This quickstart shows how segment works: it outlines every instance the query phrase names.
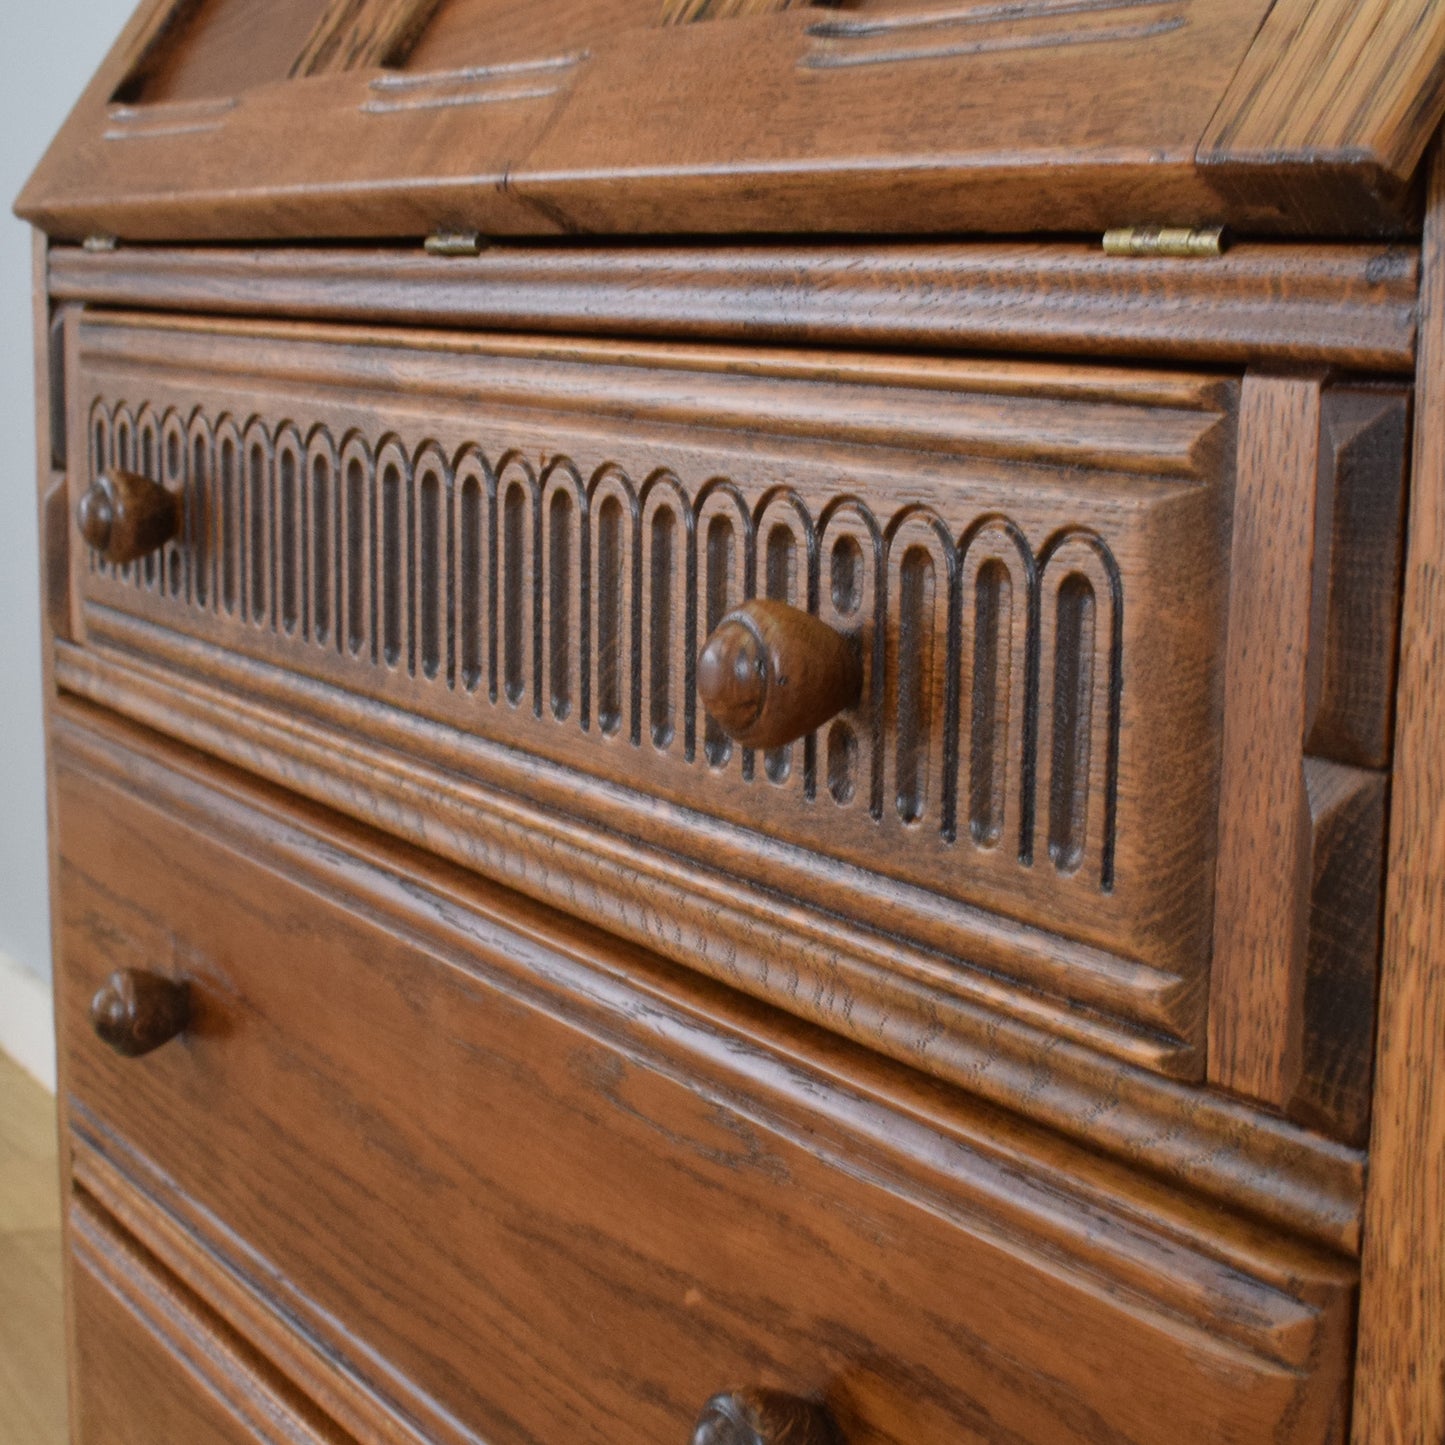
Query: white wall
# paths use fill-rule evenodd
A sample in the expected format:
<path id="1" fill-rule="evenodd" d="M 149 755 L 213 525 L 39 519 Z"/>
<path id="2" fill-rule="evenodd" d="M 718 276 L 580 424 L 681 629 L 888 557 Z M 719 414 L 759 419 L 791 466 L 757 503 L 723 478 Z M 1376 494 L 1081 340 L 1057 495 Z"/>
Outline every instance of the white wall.
<path id="1" fill-rule="evenodd" d="M 36 1072 L 45 1073 L 49 1025 L 42 1017 L 39 1026 L 46 1037 L 37 1041 L 35 976 L 48 977 L 50 966 L 48 925 L 38 617 L 34 417 L 31 335 L 31 244 L 29 228 L 9 214 L 9 205 L 136 5 L 136 0 L 0 0 L 0 55 L 6 59 L 4 85 L 0 87 L 0 335 L 0 511 L 0 1045 Z"/>

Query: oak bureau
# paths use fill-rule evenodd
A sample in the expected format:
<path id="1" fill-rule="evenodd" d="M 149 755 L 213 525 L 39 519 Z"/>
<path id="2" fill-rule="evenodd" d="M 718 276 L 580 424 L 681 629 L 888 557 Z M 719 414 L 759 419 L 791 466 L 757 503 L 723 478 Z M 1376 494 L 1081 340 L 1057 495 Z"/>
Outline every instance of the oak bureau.
<path id="1" fill-rule="evenodd" d="M 39 476 L 73 1437 L 78 1445 L 1439 1445 L 1445 1437 L 1445 209 L 1445 5 L 1412 0 L 146 0 L 17 204 L 34 227 Z"/>

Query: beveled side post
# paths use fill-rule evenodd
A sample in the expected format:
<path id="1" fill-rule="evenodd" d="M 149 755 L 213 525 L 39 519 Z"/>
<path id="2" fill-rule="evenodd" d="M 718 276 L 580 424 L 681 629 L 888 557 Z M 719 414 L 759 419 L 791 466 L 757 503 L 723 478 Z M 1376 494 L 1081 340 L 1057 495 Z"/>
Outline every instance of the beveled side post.
<path id="1" fill-rule="evenodd" d="M 1438 141 L 1429 164 L 1429 202 L 1424 236 L 1413 477 L 1406 559 L 1394 774 L 1371 1157 L 1367 1198 L 1353 1439 L 1357 1445 L 1420 1445 L 1445 1439 L 1445 167 L 1445 150 Z"/>

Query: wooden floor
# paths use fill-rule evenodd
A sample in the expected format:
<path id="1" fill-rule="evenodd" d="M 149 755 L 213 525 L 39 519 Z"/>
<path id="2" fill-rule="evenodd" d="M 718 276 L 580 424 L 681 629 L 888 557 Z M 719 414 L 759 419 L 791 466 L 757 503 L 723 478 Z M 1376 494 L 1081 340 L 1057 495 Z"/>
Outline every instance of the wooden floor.
<path id="1" fill-rule="evenodd" d="M 0 1439 L 7 1445 L 63 1445 L 66 1438 L 59 1195 L 56 1156 L 54 1100 L 4 1054 L 0 1054 Z"/>

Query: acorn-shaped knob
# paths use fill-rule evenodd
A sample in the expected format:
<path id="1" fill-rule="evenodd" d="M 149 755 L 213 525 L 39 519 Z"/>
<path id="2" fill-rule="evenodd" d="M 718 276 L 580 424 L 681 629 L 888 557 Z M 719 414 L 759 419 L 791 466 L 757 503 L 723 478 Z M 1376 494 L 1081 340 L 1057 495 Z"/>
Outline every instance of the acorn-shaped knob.
<path id="1" fill-rule="evenodd" d="M 97 1035 L 116 1052 L 128 1057 L 140 1057 L 155 1050 L 182 1032 L 190 1019 L 189 986 L 147 971 L 122 970 L 113 974 L 95 995 L 90 1010 L 92 1025 Z"/>
<path id="2" fill-rule="evenodd" d="M 164 487 L 147 477 L 117 469 L 98 476 L 77 505 L 77 523 L 84 541 L 107 561 L 122 566 L 156 551 L 180 532 L 181 510 L 179 499 Z"/>
<path id="3" fill-rule="evenodd" d="M 863 674 L 855 644 L 818 618 L 779 600 L 754 599 L 725 616 L 707 641 L 697 664 L 697 689 L 706 710 L 728 735 L 745 747 L 779 748 L 811 733 L 858 699 Z"/>
<path id="4" fill-rule="evenodd" d="M 782 1392 L 763 1389 L 745 1389 L 716 1395 L 705 1405 L 694 1430 L 691 1445 L 843 1445 L 842 1437 L 827 1410 L 820 1404 Z"/>

